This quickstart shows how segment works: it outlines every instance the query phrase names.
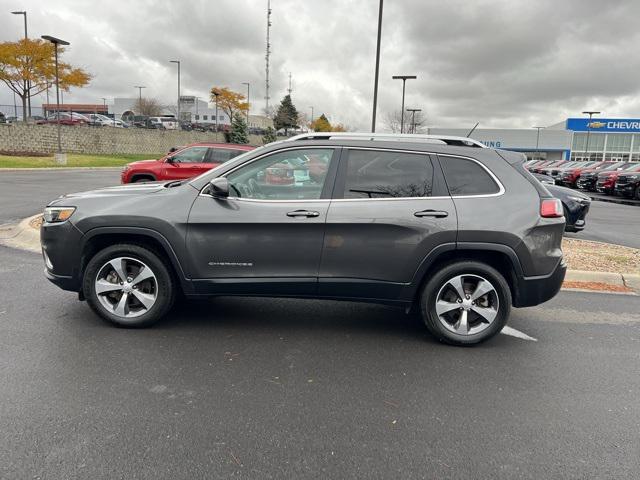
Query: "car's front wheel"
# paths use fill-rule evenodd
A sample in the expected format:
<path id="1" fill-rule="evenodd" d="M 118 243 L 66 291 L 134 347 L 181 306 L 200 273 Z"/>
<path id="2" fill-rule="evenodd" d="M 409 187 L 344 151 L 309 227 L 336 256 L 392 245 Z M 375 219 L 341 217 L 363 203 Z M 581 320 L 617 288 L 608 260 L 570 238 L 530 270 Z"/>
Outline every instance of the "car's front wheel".
<path id="1" fill-rule="evenodd" d="M 434 275 L 424 286 L 420 300 L 423 319 L 428 329 L 438 340 L 455 345 L 469 345 L 483 342 L 501 331 L 507 322 L 511 305 L 511 292 L 505 279 L 497 270 L 483 263 L 470 261 L 448 264 Z"/>
<path id="2" fill-rule="evenodd" d="M 83 293 L 91 308 L 103 318 L 119 326 L 134 327 L 145 327 L 154 324 L 168 312 L 174 301 L 176 288 L 169 268 L 156 253 L 139 245 L 127 244 L 120 244 L 103 249 L 93 256 L 86 267 L 83 279 Z"/>

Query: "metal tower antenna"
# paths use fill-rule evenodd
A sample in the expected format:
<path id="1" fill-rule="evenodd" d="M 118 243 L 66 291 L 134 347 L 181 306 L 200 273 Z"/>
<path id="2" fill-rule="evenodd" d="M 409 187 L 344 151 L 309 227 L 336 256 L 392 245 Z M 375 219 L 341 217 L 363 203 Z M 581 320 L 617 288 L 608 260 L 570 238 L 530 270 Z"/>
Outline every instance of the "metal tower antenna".
<path id="1" fill-rule="evenodd" d="M 292 74 L 290 71 L 288 76 L 289 80 L 289 86 L 287 91 L 288 91 L 289 96 L 291 95 L 292 91 Z"/>
<path id="2" fill-rule="evenodd" d="M 270 5 L 270 0 L 267 0 L 267 22 L 266 45 L 266 52 L 265 59 L 266 63 L 265 70 L 266 75 L 265 78 L 265 87 L 266 91 L 265 98 L 265 115 L 269 115 L 269 98 L 270 100 L 269 91 L 270 86 L 269 81 L 269 63 L 271 50 L 270 37 L 271 17 L 272 11 Z"/>

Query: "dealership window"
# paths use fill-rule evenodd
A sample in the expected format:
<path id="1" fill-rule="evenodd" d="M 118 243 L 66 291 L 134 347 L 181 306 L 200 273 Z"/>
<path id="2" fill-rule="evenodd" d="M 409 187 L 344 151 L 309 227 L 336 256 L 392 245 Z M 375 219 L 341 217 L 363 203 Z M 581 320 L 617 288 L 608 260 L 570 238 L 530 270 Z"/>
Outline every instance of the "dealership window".
<path id="1" fill-rule="evenodd" d="M 629 153 L 606 153 L 604 159 L 606 161 L 620 162 L 625 161 L 623 162 L 629 161 L 630 155 Z"/>
<path id="2" fill-rule="evenodd" d="M 634 134 L 633 137 L 633 147 L 632 151 L 635 152 L 640 152 L 640 134 Z"/>
<path id="3" fill-rule="evenodd" d="M 208 120 L 208 115 L 203 115 L 203 119 L 204 121 Z"/>
<path id="4" fill-rule="evenodd" d="M 589 135 L 585 133 L 574 133 L 572 149 L 574 151 L 579 151 L 583 152 L 587 150 L 591 152 L 600 152 L 604 151 L 605 134 L 598 134 L 593 132 Z M 586 144 L 587 142 L 587 136 L 589 136 L 589 142 L 588 149 Z"/>
<path id="5" fill-rule="evenodd" d="M 195 120 L 199 120 L 200 119 L 200 115 L 195 115 Z"/>
<path id="6" fill-rule="evenodd" d="M 350 150 L 348 154 L 344 198 L 376 198 L 405 197 L 429 197 L 432 193 L 434 170 L 430 157 L 422 154 L 410 154 L 398 152 L 369 150 Z"/>
<path id="7" fill-rule="evenodd" d="M 607 152 L 629 152 L 631 149 L 631 145 L 632 135 L 628 134 L 620 133 L 611 133 L 607 135 Z"/>

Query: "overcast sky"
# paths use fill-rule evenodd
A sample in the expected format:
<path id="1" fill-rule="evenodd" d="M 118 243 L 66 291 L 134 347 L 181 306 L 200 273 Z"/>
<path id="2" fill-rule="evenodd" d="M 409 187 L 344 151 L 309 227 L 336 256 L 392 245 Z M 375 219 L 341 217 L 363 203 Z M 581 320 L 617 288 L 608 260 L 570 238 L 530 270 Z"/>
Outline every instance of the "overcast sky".
<path id="1" fill-rule="evenodd" d="M 385 114 L 400 109 L 401 82 L 390 80 L 394 74 L 417 74 L 418 80 L 408 81 L 406 107 L 423 108 L 429 125 L 471 127 L 478 120 L 483 127 L 526 127 L 552 124 L 587 109 L 601 110 L 609 117 L 640 117 L 640 56 L 636 50 L 640 42 L 640 0 L 560 0 L 473 0 L 386 0 L 383 24 L 378 116 L 378 129 L 383 131 Z M 135 84 L 148 86 L 143 93 L 168 104 L 176 99 L 176 67 L 167 60 L 182 60 L 182 94 L 206 97 L 212 85 L 225 86 L 244 92 L 243 82 L 251 82 L 252 113 L 259 113 L 264 107 L 266 0 L 120 0 L 98 1 L 74 0 L 1 0 L 0 41 L 14 41 L 23 35 L 22 17 L 10 15 L 11 10 L 28 10 L 30 37 L 51 34 L 72 42 L 63 59 L 94 74 L 91 85 L 65 96 L 65 102 L 102 103 L 101 98 L 136 96 Z M 276 104 L 287 91 L 289 71 L 293 76 L 293 100 L 298 109 L 309 114 L 313 104 L 316 115 L 325 112 L 333 122 L 342 122 L 358 130 L 370 129 L 378 0 L 272 0 L 271 102 Z M 0 83 L 0 104 L 14 104 L 10 90 Z"/>

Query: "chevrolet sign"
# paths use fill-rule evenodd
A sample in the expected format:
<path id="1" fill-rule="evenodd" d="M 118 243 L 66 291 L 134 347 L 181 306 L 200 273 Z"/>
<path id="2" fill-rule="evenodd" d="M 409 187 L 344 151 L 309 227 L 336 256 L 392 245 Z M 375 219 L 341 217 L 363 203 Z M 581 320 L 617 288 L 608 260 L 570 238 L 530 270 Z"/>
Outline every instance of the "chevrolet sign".
<path id="1" fill-rule="evenodd" d="M 601 119 L 589 121 L 587 118 L 569 118 L 566 122 L 566 126 L 567 130 L 582 132 L 585 132 L 589 130 L 596 130 L 600 132 L 615 132 L 640 133 L 640 119 Z"/>

